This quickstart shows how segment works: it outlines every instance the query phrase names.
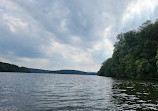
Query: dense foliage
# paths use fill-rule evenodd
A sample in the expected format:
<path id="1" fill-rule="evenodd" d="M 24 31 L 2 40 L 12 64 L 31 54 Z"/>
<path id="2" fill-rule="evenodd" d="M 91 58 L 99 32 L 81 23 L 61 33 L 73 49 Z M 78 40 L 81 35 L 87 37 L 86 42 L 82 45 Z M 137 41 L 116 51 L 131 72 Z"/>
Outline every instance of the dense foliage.
<path id="1" fill-rule="evenodd" d="M 130 31 L 125 33 L 122 33 L 117 36 L 117 41 L 114 46 L 115 47 L 114 50 L 112 57 L 112 58 L 107 59 L 102 65 L 99 71 L 98 70 L 98 75 L 103 76 L 115 77 L 134 78 L 147 79 L 154 78 L 158 78 L 158 22 L 157 20 L 154 24 L 149 21 L 148 19 L 142 26 L 141 25 L 137 31 L 135 30 Z"/>
<path id="2" fill-rule="evenodd" d="M 5 63 L 0 62 L 0 72 L 29 72 L 31 71 L 27 68 L 23 67 L 19 67 L 15 65 L 11 64 Z"/>

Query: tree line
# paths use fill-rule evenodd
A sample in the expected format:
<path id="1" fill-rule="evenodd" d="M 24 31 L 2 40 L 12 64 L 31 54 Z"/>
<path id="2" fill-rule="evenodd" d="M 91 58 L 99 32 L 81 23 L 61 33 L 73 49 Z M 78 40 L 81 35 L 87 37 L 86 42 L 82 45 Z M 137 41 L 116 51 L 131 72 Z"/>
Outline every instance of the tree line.
<path id="1" fill-rule="evenodd" d="M 30 72 L 30 69 L 28 68 L 23 67 L 19 67 L 19 66 L 7 63 L 0 62 L 0 72 L 28 72 L 26 73 Z"/>
<path id="2" fill-rule="evenodd" d="M 136 30 L 132 30 L 125 33 L 118 34 L 117 37 L 117 41 L 114 46 L 114 51 L 112 57 L 103 62 L 101 67 L 99 71 L 98 70 L 98 75 L 103 76 L 113 77 L 132 78 L 145 79 L 158 78 L 158 20 L 154 23 L 153 23 L 149 20 L 144 23 Z"/>

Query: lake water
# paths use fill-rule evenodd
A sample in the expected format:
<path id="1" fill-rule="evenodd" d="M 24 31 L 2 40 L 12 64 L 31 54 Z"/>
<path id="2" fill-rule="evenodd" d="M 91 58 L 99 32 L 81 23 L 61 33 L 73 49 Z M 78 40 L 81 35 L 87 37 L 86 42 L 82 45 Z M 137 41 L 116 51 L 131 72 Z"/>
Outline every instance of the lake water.
<path id="1" fill-rule="evenodd" d="M 158 110 L 158 83 L 153 81 L 140 81 L 132 80 L 114 79 L 106 77 L 101 77 L 94 75 L 73 75 L 55 74 L 51 74 L 15 73 L 0 73 L 0 111 L 64 111 L 68 110 L 77 111 L 94 111 L 109 110 L 113 111 L 126 110 Z"/>

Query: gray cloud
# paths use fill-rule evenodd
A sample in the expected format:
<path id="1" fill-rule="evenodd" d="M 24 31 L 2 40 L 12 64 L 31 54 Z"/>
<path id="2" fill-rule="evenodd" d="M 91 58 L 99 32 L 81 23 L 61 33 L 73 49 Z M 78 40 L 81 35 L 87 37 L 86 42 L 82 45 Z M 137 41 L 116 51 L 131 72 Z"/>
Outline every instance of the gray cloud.
<path id="1" fill-rule="evenodd" d="M 70 69 L 77 69 L 89 71 L 97 71 L 101 63 L 106 59 L 111 56 L 113 49 L 113 44 L 115 43 L 117 34 L 137 27 L 145 21 L 145 20 L 150 19 L 154 21 L 157 17 L 158 3 L 156 0 L 152 0 L 151 4 L 146 0 L 140 5 L 141 0 L 118 0 L 120 1 L 112 0 L 56 0 L 26 0 L 28 1 L 20 0 L 6 0 L 4 1 L 0 0 L 0 40 L 0 60 L 12 62 L 21 65 L 30 67 L 52 69 L 61 69 L 65 68 Z M 142 8 L 148 6 L 146 9 Z M 134 10 L 133 7 L 136 9 L 138 10 Z M 137 16 L 139 13 L 140 17 Z"/>

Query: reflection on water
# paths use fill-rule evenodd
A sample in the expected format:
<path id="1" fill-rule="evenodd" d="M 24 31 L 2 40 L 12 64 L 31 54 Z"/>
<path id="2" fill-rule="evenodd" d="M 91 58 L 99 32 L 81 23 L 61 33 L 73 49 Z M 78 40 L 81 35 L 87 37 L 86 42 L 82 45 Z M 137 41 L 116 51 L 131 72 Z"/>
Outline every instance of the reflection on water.
<path id="1" fill-rule="evenodd" d="M 98 111 L 103 110 L 110 110 L 114 111 L 123 110 L 158 110 L 158 105 L 157 107 L 158 99 L 158 83 L 151 81 L 150 82 L 131 80 L 121 80 L 104 77 L 101 77 L 93 75 L 69 75 L 47 74 L 35 74 L 13 73 L 0 73 L 0 111 L 43 111 L 70 110 L 74 111 L 81 110 L 87 111 L 98 110 Z"/>
<path id="2" fill-rule="evenodd" d="M 141 110 L 158 110 L 158 82 L 151 81 L 147 81 L 129 80 L 115 80 L 115 85 L 114 83 L 112 90 L 113 88 L 113 96 L 112 94 L 114 101 L 113 99 L 115 106 L 116 104 L 118 108 L 121 109 Z"/>

